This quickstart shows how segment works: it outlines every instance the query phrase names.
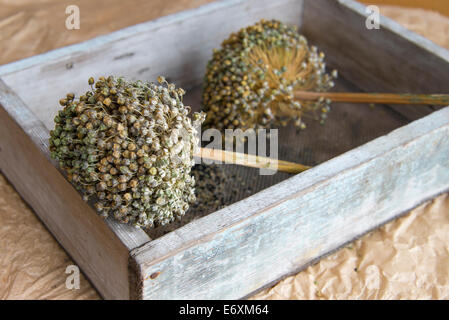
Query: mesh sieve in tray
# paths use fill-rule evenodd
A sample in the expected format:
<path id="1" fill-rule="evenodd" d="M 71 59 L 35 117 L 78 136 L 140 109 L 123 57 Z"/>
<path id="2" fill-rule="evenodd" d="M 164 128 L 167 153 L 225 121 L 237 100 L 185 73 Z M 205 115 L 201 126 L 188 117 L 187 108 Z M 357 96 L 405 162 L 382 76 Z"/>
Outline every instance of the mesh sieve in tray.
<path id="1" fill-rule="evenodd" d="M 327 119 L 323 125 L 311 117 L 306 119 L 307 129 L 299 130 L 290 125 L 279 129 L 278 143 L 279 147 L 278 154 L 279 159 L 315 166 L 378 137 L 386 134 L 410 122 L 410 121 L 387 106 L 379 105 L 372 107 L 365 104 L 348 104 L 341 103 L 333 105 Z M 195 219 L 202 217 L 223 207 L 232 204 L 292 176 L 288 173 L 278 172 L 273 175 L 260 175 L 258 169 L 222 164 L 212 170 L 217 174 L 221 174 L 225 177 L 220 180 L 205 182 L 209 190 L 201 190 L 201 187 L 197 187 L 197 203 L 202 204 L 202 208 L 198 208 L 198 205 L 192 207 L 181 220 L 166 226 L 161 226 L 147 231 L 148 235 L 153 239 L 176 229 Z M 199 111 L 201 88 L 197 87 L 187 93 L 183 103 L 191 106 L 194 111 Z M 343 91 L 354 92 L 359 91 L 355 86 L 344 79 L 339 78 L 333 91 Z M 211 193 L 214 193 L 218 201 L 208 199 Z M 193 170 L 205 170 L 203 166 L 195 166 Z"/>

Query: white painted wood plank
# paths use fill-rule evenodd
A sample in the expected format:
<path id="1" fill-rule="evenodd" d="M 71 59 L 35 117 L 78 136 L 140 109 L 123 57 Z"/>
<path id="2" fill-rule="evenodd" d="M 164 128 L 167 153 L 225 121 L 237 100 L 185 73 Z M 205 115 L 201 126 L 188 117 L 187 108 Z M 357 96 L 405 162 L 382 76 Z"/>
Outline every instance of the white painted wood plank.
<path id="1" fill-rule="evenodd" d="M 132 256 L 140 267 L 141 294 L 146 299 L 233 299 L 242 297 L 255 290 L 298 269 L 311 261 L 429 199 L 449 189 L 449 108 L 445 108 L 329 161 L 206 217 L 195 221 L 132 252 Z"/>

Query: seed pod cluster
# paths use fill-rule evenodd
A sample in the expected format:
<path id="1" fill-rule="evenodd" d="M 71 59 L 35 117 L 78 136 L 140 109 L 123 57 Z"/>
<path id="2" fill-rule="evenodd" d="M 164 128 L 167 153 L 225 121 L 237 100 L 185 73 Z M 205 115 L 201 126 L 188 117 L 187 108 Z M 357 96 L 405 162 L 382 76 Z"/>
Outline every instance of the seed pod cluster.
<path id="1" fill-rule="evenodd" d="M 194 187 L 195 181 L 191 174 L 191 169 L 194 164 L 193 156 L 198 140 L 195 127 L 204 122 L 204 114 L 195 113 L 192 121 L 188 116 L 191 108 L 183 105 L 182 99 L 184 90 L 166 82 L 162 76 L 158 78 L 159 83 L 129 82 L 122 78 L 108 77 L 100 77 L 96 83 L 92 77 L 88 81 L 92 89 L 76 99 L 73 93 L 59 101 L 63 108 L 54 119 L 55 127 L 50 133 L 50 145 L 51 157 L 59 161 L 60 167 L 67 172 L 68 180 L 83 193 L 84 201 L 92 200 L 96 209 L 103 218 L 111 216 L 123 223 L 128 223 L 138 227 L 148 228 L 157 225 L 164 225 L 184 215 L 190 204 L 195 201 Z"/>
<path id="2" fill-rule="evenodd" d="M 195 188 L 197 196 L 197 201 L 190 205 L 189 211 L 181 221 L 177 221 L 163 227 L 148 230 L 148 234 L 152 239 L 156 239 L 192 221 L 219 210 L 256 192 L 260 176 L 256 174 L 245 174 L 240 167 L 234 165 L 214 164 L 197 164 L 193 167 L 191 172 L 196 181 Z"/>
<path id="3" fill-rule="evenodd" d="M 329 90 L 334 84 L 333 79 L 338 76 L 335 70 L 330 74 L 326 73 L 323 53 L 318 51 L 315 46 L 309 46 L 305 37 L 299 34 L 296 27 L 292 27 L 275 20 L 268 21 L 262 20 L 256 24 L 245 28 L 236 33 L 231 34 L 222 44 L 221 49 L 214 51 L 212 59 L 209 61 L 204 81 L 202 101 L 203 108 L 207 115 L 205 126 L 220 129 L 231 128 L 264 128 L 274 125 L 285 125 L 291 120 L 298 128 L 306 128 L 303 119 L 304 112 L 313 112 L 324 121 L 329 110 L 330 101 L 322 99 L 318 101 L 294 101 L 293 96 L 293 91 L 312 91 L 321 92 Z"/>

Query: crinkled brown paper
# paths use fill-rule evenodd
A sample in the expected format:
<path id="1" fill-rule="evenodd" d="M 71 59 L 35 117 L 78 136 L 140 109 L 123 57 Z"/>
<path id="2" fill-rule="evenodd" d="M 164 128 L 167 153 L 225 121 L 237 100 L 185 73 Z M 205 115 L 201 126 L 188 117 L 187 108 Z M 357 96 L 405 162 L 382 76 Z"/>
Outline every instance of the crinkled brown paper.
<path id="1" fill-rule="evenodd" d="M 259 299 L 447 299 L 449 295 L 449 195 L 443 195 L 402 217 L 367 235 L 294 276 L 288 277 L 270 289 L 265 290 L 252 298 Z M 201 5 L 208 1 L 133 0 L 129 1 L 107 0 L 96 1 L 24 0 L 0 0 L 0 64 L 6 63 L 62 46 L 74 43 L 164 15 Z M 66 290 L 66 267 L 74 263 L 0 173 L 0 299 L 100 299 L 99 295 L 85 278 L 81 277 L 81 288 L 77 290 Z M 449 48 L 449 19 L 434 12 L 421 10 L 382 6 L 380 12 L 397 20 L 410 29 L 426 36 L 438 44 Z M 66 5 L 77 4 L 81 12 L 81 30 L 67 31 L 64 26 Z"/>

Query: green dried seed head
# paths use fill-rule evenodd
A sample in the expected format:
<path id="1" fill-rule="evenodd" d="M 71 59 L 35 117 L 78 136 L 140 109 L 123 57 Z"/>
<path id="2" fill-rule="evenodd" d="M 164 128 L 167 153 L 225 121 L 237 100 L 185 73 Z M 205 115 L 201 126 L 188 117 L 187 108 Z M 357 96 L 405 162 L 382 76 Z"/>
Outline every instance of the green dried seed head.
<path id="1" fill-rule="evenodd" d="M 243 29 L 226 39 L 219 50 L 214 50 L 213 56 L 208 64 L 204 82 L 202 100 L 203 109 L 207 114 L 205 126 L 221 129 L 231 128 L 264 128 L 274 125 L 285 125 L 290 121 L 300 128 L 304 128 L 303 115 L 307 112 L 319 112 L 324 119 L 328 110 L 329 101 L 295 101 L 292 94 L 296 91 L 310 91 L 323 92 L 328 90 L 334 85 L 333 80 L 337 75 L 336 71 L 329 75 L 326 71 L 324 60 L 324 54 L 319 52 L 315 46 L 309 46 L 304 36 L 300 35 L 295 27 L 288 26 L 276 20 L 267 21 L 263 20 L 256 24 Z"/>
<path id="2" fill-rule="evenodd" d="M 177 89 L 160 76 L 160 84 L 127 81 L 122 78 L 108 77 L 100 77 L 96 83 L 92 77 L 87 81 L 93 88 L 77 100 L 74 94 L 69 94 L 59 102 L 63 107 L 55 118 L 55 126 L 50 135 L 50 156 L 58 161 L 62 169 L 67 172 L 69 181 L 82 191 L 85 201 L 92 200 L 99 214 L 104 217 L 112 216 L 121 222 L 144 228 L 167 224 L 185 214 L 194 197 L 194 180 L 191 176 L 194 148 L 198 143 L 195 126 L 205 120 L 203 115 L 193 115 L 193 122 L 188 116 L 190 109 L 182 103 L 183 90 Z M 184 134 L 180 137 L 179 130 L 183 130 Z"/>

